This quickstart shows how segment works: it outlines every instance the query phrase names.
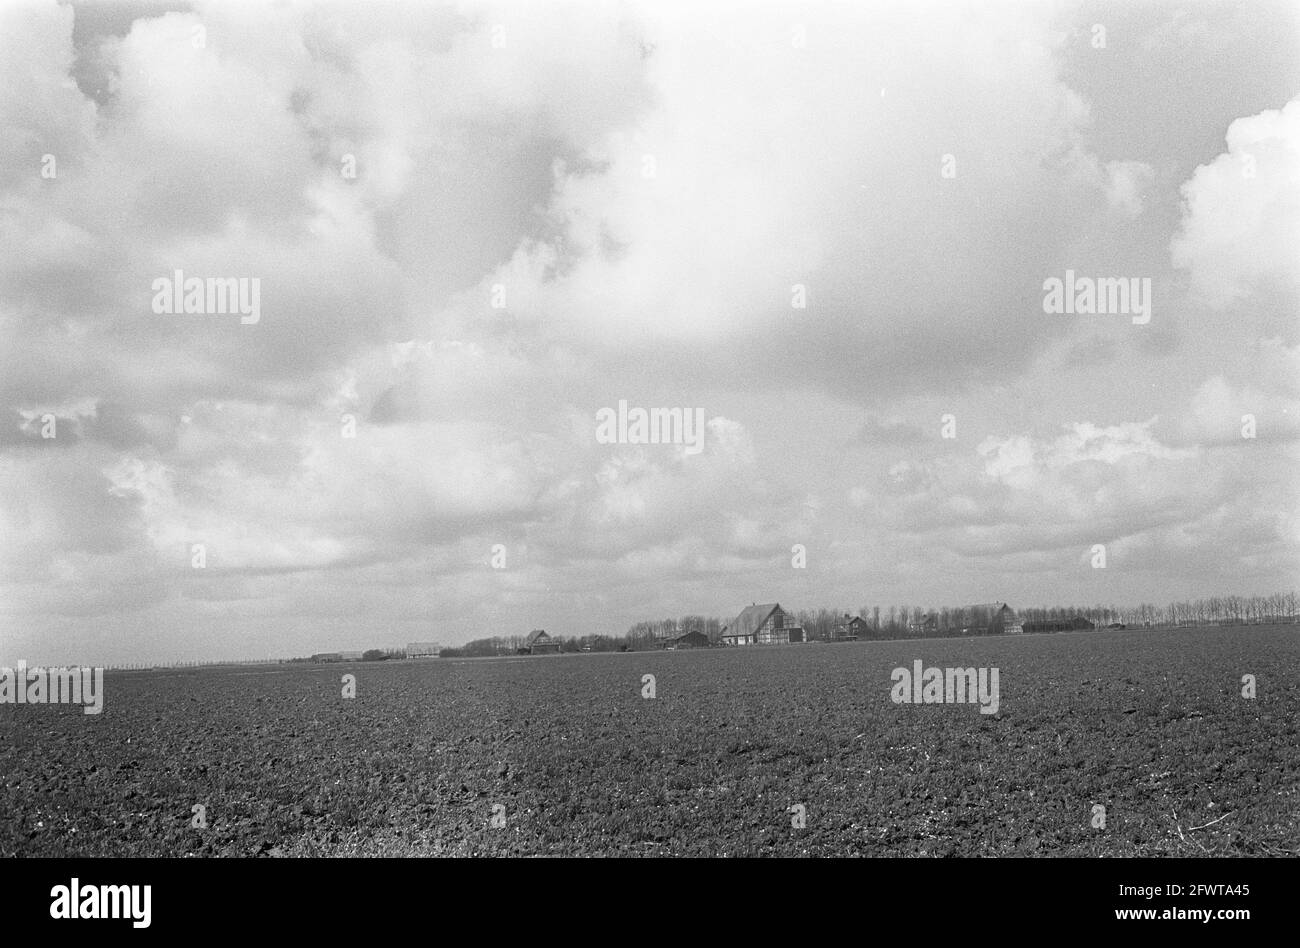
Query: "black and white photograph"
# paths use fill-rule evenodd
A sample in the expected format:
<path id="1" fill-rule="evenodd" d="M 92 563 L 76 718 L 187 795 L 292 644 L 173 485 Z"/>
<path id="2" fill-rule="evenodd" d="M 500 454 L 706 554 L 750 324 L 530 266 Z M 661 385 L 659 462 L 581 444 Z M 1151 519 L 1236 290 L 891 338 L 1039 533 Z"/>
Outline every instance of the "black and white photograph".
<path id="1" fill-rule="evenodd" d="M 1113 930 L 1174 931 L 1179 920 L 1231 940 L 1260 919 L 1240 868 L 1300 857 L 1300 6 L 1290 0 L 464 0 L 0 0 L 0 862 L 9 876 L 45 872 L 25 914 L 131 932 L 178 908 L 160 887 L 173 872 L 400 873 L 409 882 L 500 865 L 565 913 L 635 863 L 663 895 L 729 901 L 728 860 L 803 860 L 760 886 L 831 892 L 842 866 L 811 882 L 803 868 L 858 857 L 923 880 L 949 861 L 1047 886 L 1056 866 L 1113 865 L 1117 885 L 1044 888 L 1027 902 L 1083 905 Z M 154 880 L 153 890 L 104 870 L 121 864 Z M 577 880 L 592 856 L 620 863 Z"/>

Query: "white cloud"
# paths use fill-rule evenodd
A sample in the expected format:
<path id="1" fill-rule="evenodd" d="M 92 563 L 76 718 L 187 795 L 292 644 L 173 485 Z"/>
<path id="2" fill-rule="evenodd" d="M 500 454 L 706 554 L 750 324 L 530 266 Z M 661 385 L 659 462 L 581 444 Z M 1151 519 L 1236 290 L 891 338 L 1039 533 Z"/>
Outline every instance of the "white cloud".
<path id="1" fill-rule="evenodd" d="M 1300 287 L 1300 195 L 1300 99 L 1294 99 L 1281 109 L 1271 109 L 1233 122 L 1227 132 L 1228 151 L 1198 169 L 1182 187 L 1184 205 L 1181 229 L 1171 241 L 1172 264 L 1189 271 L 1194 292 L 1212 306 L 1224 307 L 1264 290 L 1284 291 L 1293 302 Z"/>
<path id="2" fill-rule="evenodd" d="M 978 452 L 985 457 L 985 473 L 991 478 L 1019 488 L 1032 488 L 1044 478 L 1062 469 L 1087 462 L 1099 462 L 1113 466 L 1132 458 L 1172 459 L 1193 456 L 1190 450 L 1165 446 L 1156 440 L 1151 431 L 1158 418 L 1143 422 L 1128 422 L 1110 426 L 1100 426 L 1087 422 L 1071 424 L 1068 432 L 1050 441 L 1040 441 L 1024 436 L 1001 439 L 989 437 L 979 445 Z"/>
<path id="3" fill-rule="evenodd" d="M 793 47 L 789 11 L 758 7 L 740 20 L 719 10 L 649 10 L 647 80 L 654 95 L 654 107 L 590 147 L 583 167 L 562 167 L 549 209 L 562 236 L 529 248 L 538 265 L 512 261 L 498 276 L 514 291 L 520 312 L 541 322 L 550 337 L 614 347 L 671 343 L 710 345 L 798 332 L 809 322 L 820 330 L 809 343 L 827 349 L 827 366 L 848 348 L 861 353 L 882 385 L 918 359 L 916 351 L 899 351 L 909 332 L 924 331 L 936 350 L 971 345 L 968 311 L 982 312 L 982 343 L 1000 348 L 1003 359 L 1020 360 L 1036 339 L 1020 330 L 1022 316 L 1008 301 L 1011 258 L 1038 257 L 1058 238 L 1018 229 L 1013 223 L 1070 181 L 1045 160 L 1073 135 L 1080 119 L 1073 94 L 1058 81 L 1052 52 L 1062 39 L 1030 14 L 1002 7 L 989 20 L 973 20 L 959 9 L 931 8 L 921 22 L 889 8 L 849 9 L 809 16 L 807 48 Z M 1115 199 L 1129 208 L 1138 199 L 1136 166 L 1124 165 L 1116 172 Z M 967 241 L 958 236 L 969 228 L 998 229 L 1015 246 Z M 957 155 L 955 183 L 940 176 L 944 153 Z M 794 285 L 807 287 L 809 310 L 791 308 Z M 999 40 L 1011 32 L 1022 38 L 1012 47 Z M 983 199 L 954 200 L 961 188 Z"/>

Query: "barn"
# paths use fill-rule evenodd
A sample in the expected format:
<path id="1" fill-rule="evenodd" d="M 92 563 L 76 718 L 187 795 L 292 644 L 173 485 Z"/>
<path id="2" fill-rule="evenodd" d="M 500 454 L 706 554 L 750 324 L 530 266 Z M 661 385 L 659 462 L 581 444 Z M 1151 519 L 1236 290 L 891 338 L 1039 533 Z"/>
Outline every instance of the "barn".
<path id="1" fill-rule="evenodd" d="M 558 654 L 561 650 L 561 643 L 556 639 L 550 636 L 543 630 L 533 630 L 527 637 L 525 644 L 528 654 L 534 655 L 545 654 Z"/>
<path id="2" fill-rule="evenodd" d="M 662 647 L 667 650 L 699 648 L 707 648 L 711 644 L 706 634 L 698 631 L 690 631 L 664 640 Z"/>
<path id="3" fill-rule="evenodd" d="M 721 633 L 721 639 L 724 645 L 733 646 L 772 644 L 785 644 L 804 641 L 804 629 L 790 623 L 788 614 L 777 603 L 767 604 L 753 604 L 742 611 Z"/>

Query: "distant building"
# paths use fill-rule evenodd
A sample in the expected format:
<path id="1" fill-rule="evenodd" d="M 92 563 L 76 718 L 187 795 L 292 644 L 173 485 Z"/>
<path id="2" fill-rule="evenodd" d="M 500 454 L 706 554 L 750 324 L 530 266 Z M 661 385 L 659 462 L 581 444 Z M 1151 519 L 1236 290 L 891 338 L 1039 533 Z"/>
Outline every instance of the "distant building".
<path id="1" fill-rule="evenodd" d="M 940 631 L 939 626 L 939 617 L 933 612 L 925 614 L 920 620 L 914 620 L 908 623 L 908 629 L 911 634 L 920 636 L 935 635 Z"/>
<path id="2" fill-rule="evenodd" d="M 710 642 L 708 636 L 702 632 L 696 631 L 691 631 L 664 639 L 661 647 L 667 650 L 701 648 L 706 648 L 710 646 Z"/>
<path id="3" fill-rule="evenodd" d="M 424 642 L 422 643 L 410 643 L 406 646 L 405 653 L 407 658 L 417 658 L 438 657 L 439 653 L 446 647 L 439 643 Z"/>
<path id="4" fill-rule="evenodd" d="M 992 634 L 1018 634 L 1025 631 L 1021 621 L 1013 609 L 1006 602 L 995 602 L 968 606 L 954 611 L 952 627 L 963 634 L 981 635 Z"/>
<path id="5" fill-rule="evenodd" d="M 721 638 L 724 645 L 731 646 L 774 644 L 785 644 L 805 641 L 804 628 L 790 624 L 788 615 L 777 603 L 760 605 L 756 604 L 746 608 L 727 626 L 722 629 Z"/>
<path id="6" fill-rule="evenodd" d="M 870 627 L 866 620 L 859 616 L 852 616 L 846 615 L 843 621 L 834 628 L 831 633 L 831 641 L 856 641 L 860 639 L 869 637 Z"/>
<path id="7" fill-rule="evenodd" d="M 1006 602 L 991 604 L 991 632 L 1006 634 L 1020 634 L 1024 632 L 1023 624 L 1015 611 Z"/>
<path id="8" fill-rule="evenodd" d="M 525 647 L 530 655 L 547 654 L 555 654 L 561 652 L 561 643 L 556 639 L 550 636 L 543 630 L 533 630 L 527 637 Z"/>
<path id="9" fill-rule="evenodd" d="M 331 663 L 343 661 L 342 654 L 337 652 L 330 652 L 328 653 L 316 653 L 311 656 L 311 661 L 319 663 Z"/>
<path id="10" fill-rule="evenodd" d="M 363 651 L 344 651 L 339 653 L 342 661 L 361 661 L 363 656 Z"/>

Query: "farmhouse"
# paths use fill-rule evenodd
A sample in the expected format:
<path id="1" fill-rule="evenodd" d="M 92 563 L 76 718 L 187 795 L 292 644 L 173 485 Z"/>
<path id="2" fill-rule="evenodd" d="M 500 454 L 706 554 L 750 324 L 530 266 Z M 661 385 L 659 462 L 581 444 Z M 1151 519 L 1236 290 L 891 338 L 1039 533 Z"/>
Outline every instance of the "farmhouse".
<path id="1" fill-rule="evenodd" d="M 773 644 L 785 644 L 804 641 L 804 631 L 802 627 L 790 624 L 788 615 L 777 603 L 769 604 L 754 604 L 744 609 L 721 633 L 723 645 L 734 646 Z"/>
<path id="2" fill-rule="evenodd" d="M 859 616 L 851 616 L 846 614 L 841 622 L 831 632 L 830 641 L 856 641 L 861 638 L 869 637 L 870 628 L 866 620 Z"/>
<path id="3" fill-rule="evenodd" d="M 1022 622 L 1015 611 L 1006 602 L 991 604 L 991 629 L 1002 634 L 1022 634 L 1024 631 Z"/>
<path id="4" fill-rule="evenodd" d="M 924 615 L 920 620 L 915 620 L 909 623 L 908 628 L 911 634 L 922 636 L 938 634 L 939 628 L 939 618 L 933 611 Z"/>
<path id="5" fill-rule="evenodd" d="M 1023 635 L 1024 631 L 1024 624 L 1014 610 L 1004 602 L 1002 605 L 1002 612 L 1000 620 L 1002 627 L 1002 635 L 1014 636 Z"/>
<path id="6" fill-rule="evenodd" d="M 427 642 L 414 642 L 407 645 L 405 651 L 406 658 L 418 658 L 437 657 L 444 647 L 441 643 Z"/>
<path id="7" fill-rule="evenodd" d="M 527 637 L 524 647 L 530 655 L 547 654 L 558 654 L 561 650 L 561 643 L 549 635 L 543 630 L 533 630 Z"/>

